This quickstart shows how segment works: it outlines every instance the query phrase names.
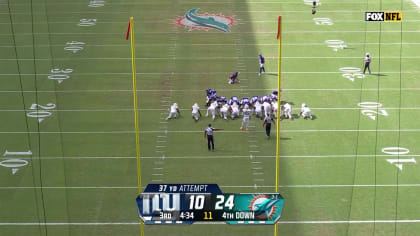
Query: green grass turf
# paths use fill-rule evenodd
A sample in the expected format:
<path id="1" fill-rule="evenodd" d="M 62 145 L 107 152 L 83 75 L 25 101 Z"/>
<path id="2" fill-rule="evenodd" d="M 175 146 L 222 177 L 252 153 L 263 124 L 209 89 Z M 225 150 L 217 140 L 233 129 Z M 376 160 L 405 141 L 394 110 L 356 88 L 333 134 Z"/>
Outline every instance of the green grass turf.
<path id="1" fill-rule="evenodd" d="M 401 10 L 401 1 L 364 1 L 323 1 L 315 16 L 310 15 L 310 7 L 301 1 L 204 1 L 196 2 L 167 0 L 151 1 L 105 1 L 105 7 L 88 8 L 89 1 L 33 0 L 33 37 L 30 1 L 10 1 L 10 12 L 6 1 L 0 1 L 0 116 L 0 153 L 32 150 L 33 156 L 20 157 L 30 163 L 13 174 L 11 168 L 0 167 L 0 235 L 140 235 L 139 219 L 134 199 L 137 194 L 134 124 L 132 106 L 130 49 L 125 33 L 129 16 L 134 16 L 138 80 L 143 185 L 161 182 L 218 183 L 224 192 L 273 192 L 275 183 L 275 134 L 269 141 L 265 138 L 260 120 L 253 118 L 249 133 L 239 131 L 240 121 L 211 120 L 204 117 L 195 124 L 190 117 L 190 107 L 195 102 L 199 103 L 204 115 L 204 88 L 217 89 L 219 96 L 247 96 L 269 94 L 277 85 L 277 74 L 257 75 L 257 54 L 261 51 L 266 58 L 266 71 L 277 73 L 277 43 L 275 39 L 278 15 L 283 15 L 282 101 L 293 102 L 296 115 L 302 102 L 310 105 L 316 119 L 310 121 L 299 118 L 293 121 L 283 120 L 281 124 L 280 192 L 286 199 L 278 235 L 416 235 L 420 228 L 420 224 L 412 222 L 372 222 L 376 220 L 420 220 L 419 209 L 416 204 L 420 180 L 416 163 L 404 164 L 402 172 L 385 160 L 412 157 L 384 155 L 381 148 L 402 146 L 409 149 L 411 154 L 419 154 L 418 107 L 418 55 L 420 51 L 418 13 L 409 1 L 404 1 L 402 31 L 400 23 L 364 23 L 364 11 Z M 273 235 L 274 226 L 193 225 L 189 226 L 146 226 L 144 235 Z M 193 7 L 200 7 L 200 12 L 221 13 L 237 20 L 230 34 L 216 31 L 192 31 L 174 26 L 175 19 Z M 352 82 L 342 76 L 341 67 L 362 67 L 364 52 L 371 52 L 373 75 Z M 25 117 L 33 103 L 55 103 L 56 109 L 38 125 L 36 119 Z M 375 121 L 362 114 L 358 102 L 380 102 L 389 116 L 378 116 Z M 201 132 L 209 122 L 225 131 L 216 132 L 216 153 L 208 152 Z M 60 84 L 47 78 L 53 68 L 75 70 Z M 172 101 L 178 103 L 182 113 L 180 118 L 161 124 Z M 325 40 L 344 40 L 347 48 L 336 52 L 326 46 Z M 241 85 L 227 85 L 227 75 L 237 69 L 241 71 Z M 84 41 L 84 49 L 76 53 L 63 50 L 69 41 Z M 83 18 L 97 18 L 96 26 L 80 27 L 76 24 Z M 333 25 L 315 25 L 313 17 L 331 18 Z M 254 175 L 252 162 L 260 162 L 261 174 Z M 123 223 L 119 225 L 83 225 L 78 223 L 105 223 Z M 37 222 L 48 222 L 48 226 L 37 226 Z M 247 140 L 254 140 L 256 147 L 249 144 Z M 3 156 L 2 161 L 13 157 Z"/>

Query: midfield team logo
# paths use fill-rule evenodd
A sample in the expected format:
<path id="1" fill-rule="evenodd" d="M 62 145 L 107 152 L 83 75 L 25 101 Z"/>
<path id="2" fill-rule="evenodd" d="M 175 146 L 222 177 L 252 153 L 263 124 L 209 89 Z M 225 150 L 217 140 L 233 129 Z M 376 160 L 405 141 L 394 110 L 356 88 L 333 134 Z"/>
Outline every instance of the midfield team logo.
<path id="1" fill-rule="evenodd" d="M 214 29 L 224 32 L 230 32 L 230 26 L 234 24 L 235 20 L 231 17 L 218 14 L 198 14 L 197 12 L 200 8 L 195 8 L 188 10 L 186 14 L 180 18 L 176 19 L 177 26 L 189 28 L 191 30 L 197 29 L 201 30 L 205 30 Z"/>

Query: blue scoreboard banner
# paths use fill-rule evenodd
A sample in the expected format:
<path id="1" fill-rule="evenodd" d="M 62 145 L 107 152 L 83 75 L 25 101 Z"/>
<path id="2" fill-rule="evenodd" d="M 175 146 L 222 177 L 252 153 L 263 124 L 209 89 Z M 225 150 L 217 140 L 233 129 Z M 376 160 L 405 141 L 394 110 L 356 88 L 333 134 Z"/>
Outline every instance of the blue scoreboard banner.
<path id="1" fill-rule="evenodd" d="M 146 224 L 192 224 L 195 222 L 218 222 L 230 224 L 275 224 L 280 218 L 284 203 L 284 198 L 278 193 L 223 193 L 217 184 L 148 184 L 144 192 L 139 195 L 136 200 L 140 217 Z"/>

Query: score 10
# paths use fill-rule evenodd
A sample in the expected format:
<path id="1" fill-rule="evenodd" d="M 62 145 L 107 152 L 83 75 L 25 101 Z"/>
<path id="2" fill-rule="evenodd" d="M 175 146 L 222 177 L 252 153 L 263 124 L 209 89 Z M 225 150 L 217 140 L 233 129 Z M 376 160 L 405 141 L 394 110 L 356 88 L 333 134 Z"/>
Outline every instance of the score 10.
<path id="1" fill-rule="evenodd" d="M 225 195 L 205 194 L 186 194 L 186 199 L 188 199 L 190 204 L 186 204 L 189 206 L 189 210 L 223 210 L 227 208 L 227 209 L 232 210 L 234 207 L 234 201 L 235 195 Z"/>

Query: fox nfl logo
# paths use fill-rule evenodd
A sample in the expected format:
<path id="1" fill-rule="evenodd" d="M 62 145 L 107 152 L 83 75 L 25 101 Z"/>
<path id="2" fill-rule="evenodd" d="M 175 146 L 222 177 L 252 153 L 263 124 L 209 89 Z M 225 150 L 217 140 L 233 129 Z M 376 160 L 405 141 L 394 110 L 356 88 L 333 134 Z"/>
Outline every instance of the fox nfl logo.
<path id="1" fill-rule="evenodd" d="M 396 21 L 398 22 L 402 20 L 402 12 L 365 12 L 365 21 L 386 21 L 384 22 Z"/>

